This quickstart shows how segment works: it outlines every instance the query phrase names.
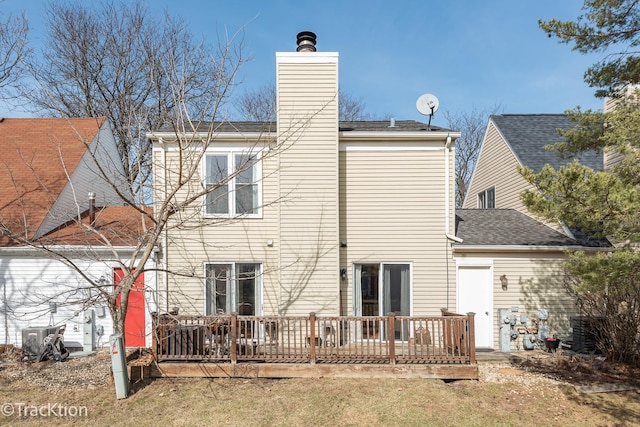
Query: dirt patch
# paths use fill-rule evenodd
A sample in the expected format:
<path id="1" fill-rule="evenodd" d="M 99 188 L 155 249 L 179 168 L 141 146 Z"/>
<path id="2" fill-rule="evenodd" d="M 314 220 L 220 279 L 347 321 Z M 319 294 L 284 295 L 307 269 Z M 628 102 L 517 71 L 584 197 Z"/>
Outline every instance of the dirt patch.
<path id="1" fill-rule="evenodd" d="M 38 387 L 50 392 L 59 392 L 73 388 L 91 388 L 111 382 L 111 362 L 110 355 L 107 349 L 101 349 L 94 354 L 78 358 L 69 359 L 63 362 L 48 361 L 35 363 L 24 361 L 22 353 L 18 348 L 11 352 L 6 352 L 0 356 L 0 380 L 5 384 L 18 383 L 29 386 Z"/>

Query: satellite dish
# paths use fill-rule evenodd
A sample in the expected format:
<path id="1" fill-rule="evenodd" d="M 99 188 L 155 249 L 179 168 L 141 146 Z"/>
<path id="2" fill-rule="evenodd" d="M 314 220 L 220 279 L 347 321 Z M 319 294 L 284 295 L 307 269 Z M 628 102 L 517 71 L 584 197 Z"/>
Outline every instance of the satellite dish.
<path id="1" fill-rule="evenodd" d="M 417 99 L 416 103 L 416 107 L 419 113 L 428 116 L 432 116 L 437 110 L 439 106 L 439 102 L 436 96 L 431 94 L 423 94 Z"/>

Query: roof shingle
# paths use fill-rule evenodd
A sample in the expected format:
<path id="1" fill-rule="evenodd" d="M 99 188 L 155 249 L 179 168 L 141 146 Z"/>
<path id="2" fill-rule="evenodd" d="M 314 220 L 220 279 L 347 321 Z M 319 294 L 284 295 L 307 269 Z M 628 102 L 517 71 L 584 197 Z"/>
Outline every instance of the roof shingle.
<path id="1" fill-rule="evenodd" d="M 457 209 L 456 214 L 456 236 L 463 239 L 462 246 L 469 245 L 500 246 L 504 245 L 527 246 L 583 246 L 587 247 L 602 246 L 610 246 L 607 241 L 585 240 L 577 241 L 514 209 Z"/>
<path id="2" fill-rule="evenodd" d="M 92 142 L 105 118 L 20 118 L 16 119 L 8 118 L 0 121 L 0 148 L 3 154 L 0 164 L 0 223 L 14 233 L 18 233 L 26 238 L 30 238 L 44 219 L 68 181 L 68 177 L 77 166 L 86 150 L 86 145 Z M 8 243 L 5 236 L 0 233 L 0 245 Z"/>
<path id="3" fill-rule="evenodd" d="M 552 145 L 562 141 L 562 137 L 558 134 L 557 129 L 567 130 L 575 127 L 575 123 L 571 122 L 566 114 L 503 114 L 499 115 L 492 115 L 491 119 L 524 166 L 532 168 L 535 172 L 539 172 L 546 163 L 556 169 L 572 161 L 573 159 L 564 159 L 554 152 L 543 148 L 547 145 Z M 596 170 L 603 170 L 603 154 L 591 150 L 578 154 L 575 158 L 582 164 Z"/>

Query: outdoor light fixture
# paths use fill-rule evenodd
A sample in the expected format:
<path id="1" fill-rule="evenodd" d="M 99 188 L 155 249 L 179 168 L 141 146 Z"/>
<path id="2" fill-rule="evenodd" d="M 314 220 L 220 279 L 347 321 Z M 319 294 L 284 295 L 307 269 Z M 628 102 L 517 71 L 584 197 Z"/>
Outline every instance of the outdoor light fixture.
<path id="1" fill-rule="evenodd" d="M 508 280 L 507 276 L 503 274 L 503 275 L 500 276 L 500 279 L 503 291 L 507 291 L 508 287 Z"/>
<path id="2" fill-rule="evenodd" d="M 340 247 L 347 247 L 347 241 L 346 239 L 342 239 L 341 241 L 340 239 Z"/>
<path id="3" fill-rule="evenodd" d="M 341 268 L 340 271 L 340 276 L 342 280 L 346 280 L 347 278 L 347 269 L 345 268 Z"/>

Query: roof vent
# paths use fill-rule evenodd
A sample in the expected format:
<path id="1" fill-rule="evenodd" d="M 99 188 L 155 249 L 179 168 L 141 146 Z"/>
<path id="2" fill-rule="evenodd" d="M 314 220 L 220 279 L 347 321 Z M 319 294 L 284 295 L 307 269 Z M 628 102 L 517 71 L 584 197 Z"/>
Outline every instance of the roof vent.
<path id="1" fill-rule="evenodd" d="M 308 31 L 304 31 L 297 34 L 297 47 L 296 52 L 316 52 L 316 34 L 312 32 Z"/>

